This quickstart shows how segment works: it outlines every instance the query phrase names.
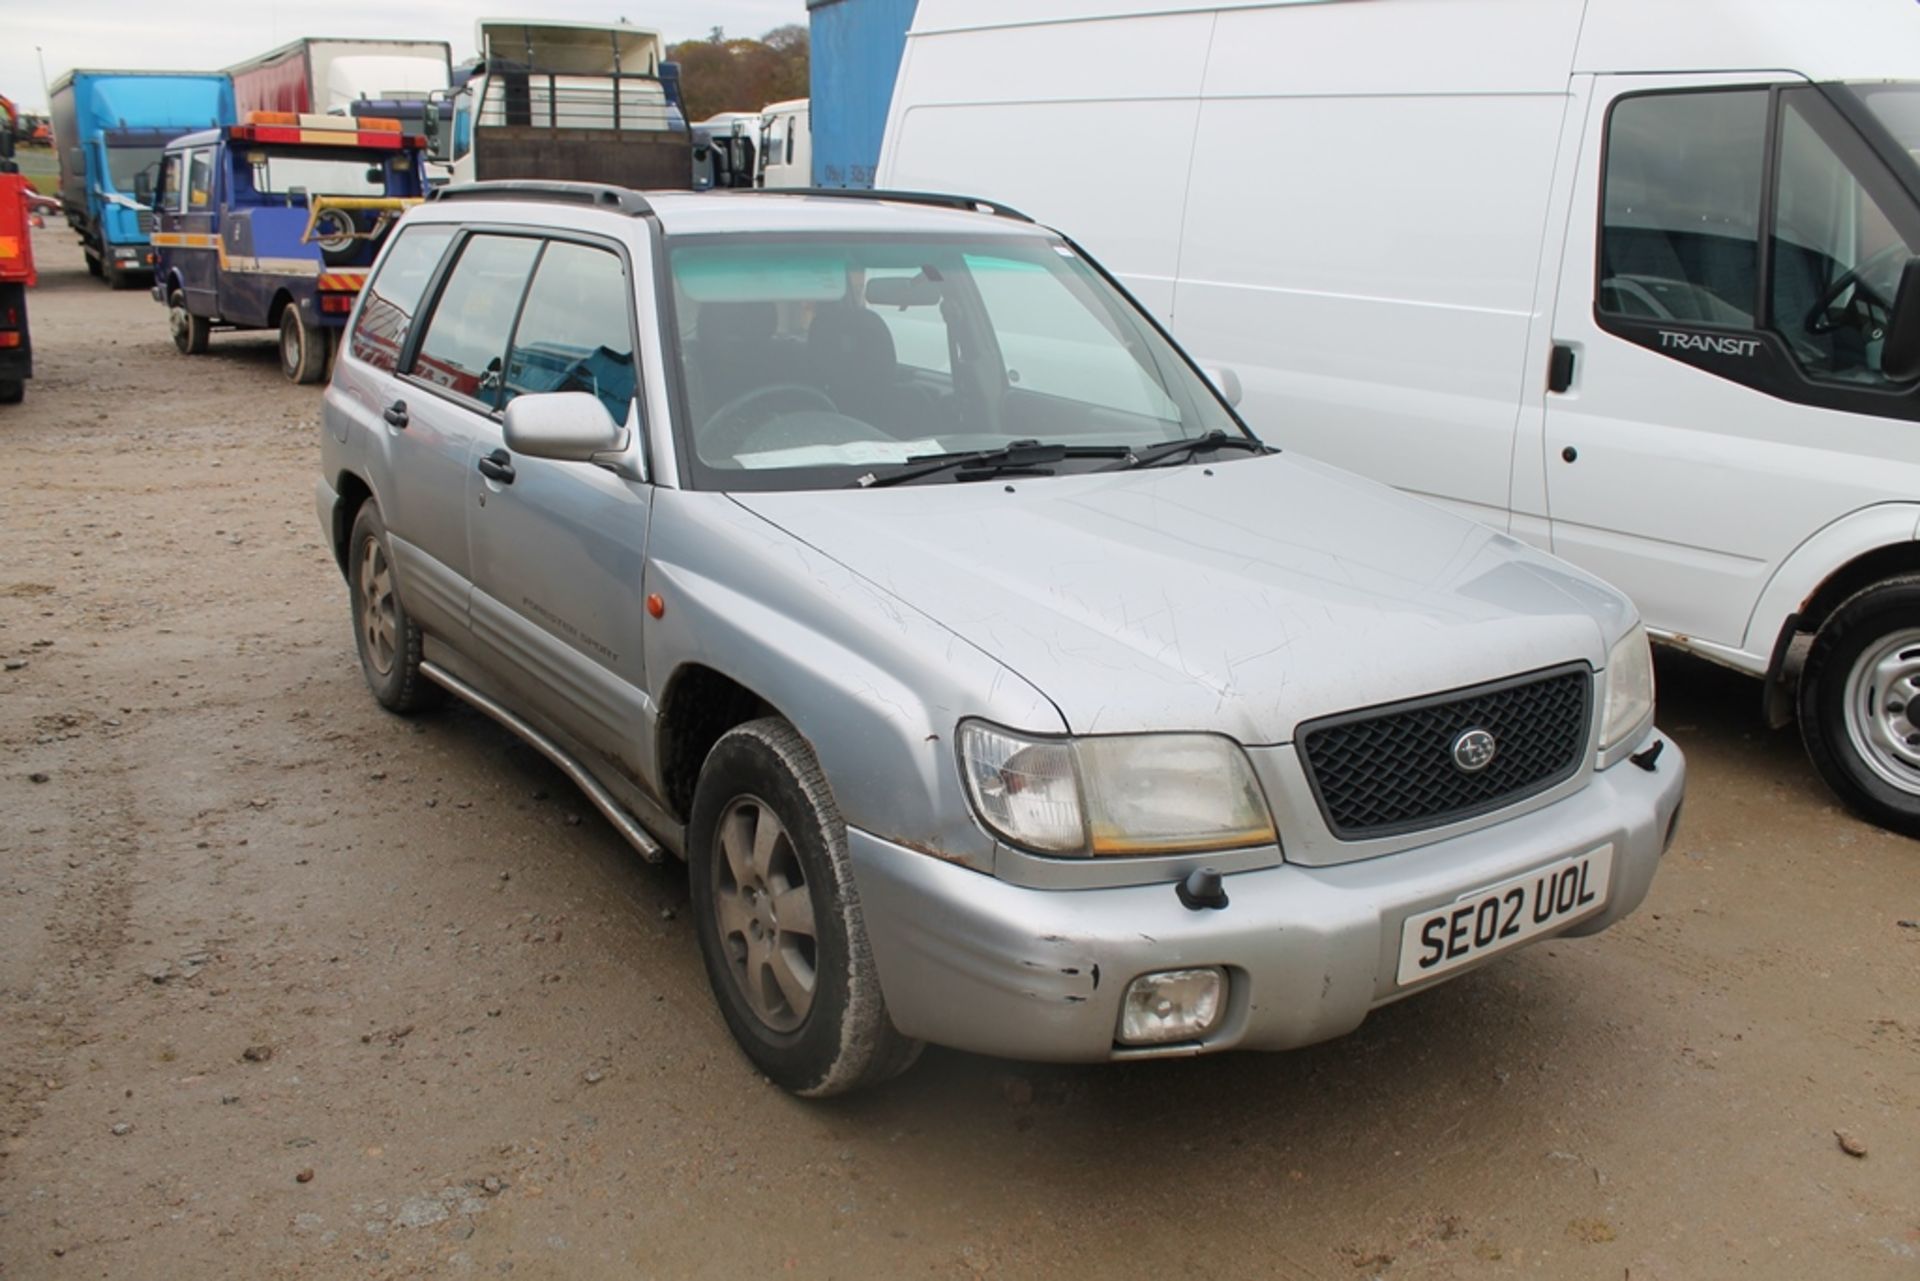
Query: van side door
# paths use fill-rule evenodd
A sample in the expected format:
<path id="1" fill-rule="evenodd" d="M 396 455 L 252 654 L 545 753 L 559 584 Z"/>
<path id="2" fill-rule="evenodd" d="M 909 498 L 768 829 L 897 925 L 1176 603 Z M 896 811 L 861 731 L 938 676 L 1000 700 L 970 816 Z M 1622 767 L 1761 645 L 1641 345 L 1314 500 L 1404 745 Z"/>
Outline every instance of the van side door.
<path id="1" fill-rule="evenodd" d="M 216 198 L 215 145 L 196 146 L 187 155 L 187 176 L 177 222 L 175 241 L 176 259 L 188 308 L 195 315 L 213 318 L 219 317 L 217 291 L 219 273 Z"/>
<path id="2" fill-rule="evenodd" d="M 1880 373 L 1878 361 L 1891 285 L 1920 244 L 1920 210 L 1822 87 L 1759 72 L 1749 76 L 1597 76 L 1573 199 L 1555 314 L 1553 357 L 1538 371 L 1546 404 L 1542 458 L 1553 551 L 1615 583 L 1634 598 L 1650 626 L 1753 669 L 1765 664 L 1774 637 L 1747 636 L 1757 598 L 1785 558 L 1815 531 L 1863 507 L 1920 494 L 1920 401 Z"/>
<path id="3" fill-rule="evenodd" d="M 648 776 L 654 718 L 643 662 L 645 560 L 652 496 L 650 484 L 594 464 L 526 457 L 508 452 L 500 420 L 477 424 L 467 467 L 467 522 L 474 579 L 470 613 L 476 651 L 536 715 L 607 757 L 621 773 L 636 781 Z M 625 246 L 596 239 L 552 239 L 543 247 L 509 346 L 501 392 L 502 407 L 523 396 L 582 391 L 596 395 L 614 423 L 626 425 L 629 471 L 638 471 L 644 454 L 636 346 L 634 264 Z"/>

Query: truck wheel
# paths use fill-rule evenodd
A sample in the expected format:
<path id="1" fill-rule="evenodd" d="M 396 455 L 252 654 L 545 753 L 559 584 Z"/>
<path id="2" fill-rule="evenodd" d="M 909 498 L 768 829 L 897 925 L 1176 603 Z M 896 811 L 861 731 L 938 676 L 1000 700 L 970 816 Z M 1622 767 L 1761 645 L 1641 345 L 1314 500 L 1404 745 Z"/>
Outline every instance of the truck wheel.
<path id="1" fill-rule="evenodd" d="M 90 277 L 101 278 L 104 273 L 103 265 L 101 259 L 89 253 L 85 257 L 86 266 Z"/>
<path id="2" fill-rule="evenodd" d="M 1799 722 L 1808 754 L 1826 783 L 1854 812 L 1893 831 L 1920 837 L 1920 576 L 1905 576 L 1880 582 L 1848 598 L 1817 632 L 1798 686 Z"/>
<path id="3" fill-rule="evenodd" d="M 375 699 L 387 710 L 402 714 L 424 710 L 443 702 L 443 690 L 420 673 L 424 638 L 402 603 L 389 539 L 377 505 L 369 500 L 360 507 L 350 532 L 347 558 L 351 615 L 362 672 Z"/>
<path id="4" fill-rule="evenodd" d="M 281 317 L 279 350 L 281 368 L 286 377 L 297 384 L 311 384 L 319 381 L 325 375 L 325 341 L 318 329 L 310 324 L 297 304 L 289 303 L 284 309 Z"/>
<path id="5" fill-rule="evenodd" d="M 210 335 L 210 322 L 207 318 L 195 315 L 188 310 L 183 291 L 175 289 L 168 294 L 169 320 L 174 344 L 181 353 L 187 355 L 202 355 L 208 350 Z"/>
<path id="6" fill-rule="evenodd" d="M 25 384 L 23 380 L 8 379 L 0 381 L 0 404 L 18 404 L 24 400 Z"/>
<path id="7" fill-rule="evenodd" d="M 878 982 L 847 851 L 844 824 L 816 758 L 800 734 L 784 719 L 766 718 L 741 725 L 723 735 L 707 756 L 696 786 L 689 831 L 689 873 L 696 932 L 711 986 L 734 1038 L 763 1073 L 787 1090 L 810 1098 L 835 1095 L 884 1081 L 909 1067 L 922 1047 L 893 1028 Z"/>

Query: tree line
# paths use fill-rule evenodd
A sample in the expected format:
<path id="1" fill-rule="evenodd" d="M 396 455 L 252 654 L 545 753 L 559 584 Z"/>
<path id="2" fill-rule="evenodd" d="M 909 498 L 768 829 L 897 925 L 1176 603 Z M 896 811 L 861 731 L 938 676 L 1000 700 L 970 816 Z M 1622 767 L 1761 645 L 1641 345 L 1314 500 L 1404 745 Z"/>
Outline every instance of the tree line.
<path id="1" fill-rule="evenodd" d="M 714 27 L 706 38 L 684 41 L 668 47 L 668 57 L 680 64 L 684 108 L 689 121 L 700 121 L 722 111 L 758 111 L 769 103 L 809 96 L 809 34 L 806 26 L 791 24 L 775 28 L 758 39 L 727 37 L 721 27 Z"/>

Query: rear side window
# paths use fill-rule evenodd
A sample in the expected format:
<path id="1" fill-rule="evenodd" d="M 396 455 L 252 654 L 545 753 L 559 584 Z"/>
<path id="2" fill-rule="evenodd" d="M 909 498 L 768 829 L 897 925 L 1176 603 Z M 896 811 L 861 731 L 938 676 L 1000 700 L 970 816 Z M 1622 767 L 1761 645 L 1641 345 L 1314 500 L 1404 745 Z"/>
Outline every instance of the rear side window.
<path id="1" fill-rule="evenodd" d="M 349 352 L 355 358 L 385 371 L 393 371 L 415 314 L 433 272 L 453 234 L 452 226 L 432 224 L 402 228 L 379 270 L 369 284 L 349 341 Z"/>
<path id="2" fill-rule="evenodd" d="M 519 320 L 507 364 L 503 404 L 517 395 L 577 391 L 595 394 L 616 422 L 627 423 L 636 388 L 631 315 L 632 289 L 622 260 L 610 251 L 567 242 L 550 242 L 540 259 Z"/>
<path id="3" fill-rule="evenodd" d="M 416 378 L 465 396 L 490 408 L 499 407 L 508 342 L 540 243 L 536 238 L 478 234 L 467 241 L 426 323 L 427 327 L 410 373 Z"/>
<path id="4" fill-rule="evenodd" d="M 1612 110 L 1608 130 L 1599 302 L 1599 312 L 1634 319 L 1752 328 L 1757 300 L 1761 191 L 1765 164 L 1768 99 L 1764 89 L 1641 95 L 1620 100 Z"/>

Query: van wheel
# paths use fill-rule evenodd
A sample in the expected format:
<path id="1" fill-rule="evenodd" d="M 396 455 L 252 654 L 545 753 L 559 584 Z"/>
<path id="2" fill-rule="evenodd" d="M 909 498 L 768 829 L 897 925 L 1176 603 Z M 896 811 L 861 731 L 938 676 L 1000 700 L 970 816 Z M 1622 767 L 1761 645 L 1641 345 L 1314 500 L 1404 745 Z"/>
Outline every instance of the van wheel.
<path id="1" fill-rule="evenodd" d="M 873 964 L 846 846 L 845 829 L 823 773 L 807 742 L 784 719 L 768 718 L 743 724 L 722 736 L 708 755 L 696 785 L 689 834 L 689 871 L 696 930 L 711 986 L 734 1038 L 763 1073 L 789 1091 L 811 1098 L 840 1094 L 884 1081 L 911 1066 L 922 1045 L 899 1035 L 890 1021 Z"/>
<path id="2" fill-rule="evenodd" d="M 24 380 L 9 379 L 0 381 L 0 404 L 18 404 L 24 400 L 25 384 Z"/>
<path id="3" fill-rule="evenodd" d="M 283 310 L 280 323 L 279 354 L 283 374 L 295 384 L 311 384 L 319 381 L 325 374 L 325 341 L 318 329 L 307 320 L 298 304 L 290 302 Z"/>
<path id="4" fill-rule="evenodd" d="M 202 355 L 208 350 L 210 334 L 210 321 L 206 318 L 192 314 L 187 307 L 183 291 L 175 289 L 168 294 L 169 322 L 175 347 L 184 355 Z"/>
<path id="5" fill-rule="evenodd" d="M 402 602 L 389 540 L 377 505 L 367 500 L 358 511 L 349 538 L 347 561 L 352 621 L 363 675 L 373 696 L 385 709 L 403 714 L 424 710 L 442 702 L 445 692 L 422 674 L 423 636 Z"/>
<path id="6" fill-rule="evenodd" d="M 1807 751 L 1823 779 L 1850 808 L 1873 822 L 1910 836 L 1920 836 L 1920 575 L 1883 580 L 1847 599 L 1817 633 L 1798 687 L 1799 721 Z"/>

